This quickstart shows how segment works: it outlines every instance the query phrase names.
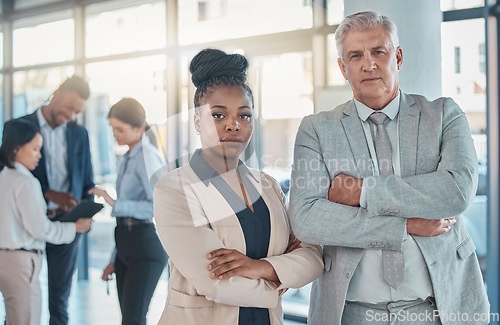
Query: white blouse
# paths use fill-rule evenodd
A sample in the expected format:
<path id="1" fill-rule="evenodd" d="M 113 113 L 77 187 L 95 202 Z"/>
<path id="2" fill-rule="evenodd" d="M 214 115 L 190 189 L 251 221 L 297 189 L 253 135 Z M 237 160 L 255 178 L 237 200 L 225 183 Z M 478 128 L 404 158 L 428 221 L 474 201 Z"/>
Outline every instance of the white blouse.
<path id="1" fill-rule="evenodd" d="M 33 249 L 44 250 L 46 241 L 55 244 L 69 243 L 75 239 L 76 231 L 74 223 L 51 222 L 46 215 L 47 206 L 42 194 L 41 186 L 38 180 L 32 175 L 28 169 L 21 164 L 16 162 L 14 169 L 5 167 L 0 173 L 0 188 L 2 193 L 0 196 L 0 249 L 25 249 L 29 250 Z"/>

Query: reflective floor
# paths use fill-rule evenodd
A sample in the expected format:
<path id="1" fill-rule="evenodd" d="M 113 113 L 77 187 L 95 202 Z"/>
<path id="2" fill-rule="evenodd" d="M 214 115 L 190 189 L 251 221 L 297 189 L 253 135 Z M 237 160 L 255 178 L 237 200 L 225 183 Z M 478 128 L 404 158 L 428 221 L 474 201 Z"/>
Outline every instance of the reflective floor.
<path id="1" fill-rule="evenodd" d="M 101 325 L 120 324 L 121 319 L 116 292 L 115 282 L 110 280 L 109 295 L 107 293 L 107 286 L 100 278 L 101 274 L 101 270 L 96 268 L 90 268 L 89 281 L 77 281 L 75 276 L 69 307 L 70 319 L 70 325 Z M 162 276 L 153 297 L 148 314 L 147 325 L 156 325 L 162 313 L 167 294 L 167 284 L 166 277 Z M 42 324 L 48 324 L 47 299 L 47 286 L 46 267 L 45 264 L 40 274 L 40 278 L 42 289 Z M 3 299 L 0 294 L 0 325 L 5 318 L 5 312 L 3 303 Z M 299 324 L 295 322 L 285 321 L 286 325 Z"/>

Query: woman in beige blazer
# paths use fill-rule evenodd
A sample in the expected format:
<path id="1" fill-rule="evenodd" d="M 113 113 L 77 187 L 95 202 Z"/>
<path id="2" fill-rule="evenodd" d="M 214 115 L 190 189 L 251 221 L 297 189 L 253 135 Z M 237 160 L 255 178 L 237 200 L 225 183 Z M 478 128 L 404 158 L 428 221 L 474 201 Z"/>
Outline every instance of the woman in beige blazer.
<path id="1" fill-rule="evenodd" d="M 219 50 L 207 49 L 197 54 L 190 65 L 193 82 L 197 88 L 194 101 L 196 108 L 194 120 L 196 130 L 200 137 L 202 148 L 196 151 L 188 164 L 169 173 L 156 184 L 154 192 L 154 212 L 160 238 L 170 257 L 171 272 L 167 302 L 159 324 L 193 325 L 201 324 L 244 325 L 250 324 L 267 325 L 284 324 L 280 298 L 285 288 L 298 288 L 312 281 L 323 273 L 322 251 L 320 247 L 298 242 L 292 235 L 285 205 L 285 198 L 276 181 L 263 172 L 249 168 L 239 159 L 249 143 L 253 129 L 253 99 L 251 89 L 245 84 L 248 61 L 239 54 L 229 55 Z"/>

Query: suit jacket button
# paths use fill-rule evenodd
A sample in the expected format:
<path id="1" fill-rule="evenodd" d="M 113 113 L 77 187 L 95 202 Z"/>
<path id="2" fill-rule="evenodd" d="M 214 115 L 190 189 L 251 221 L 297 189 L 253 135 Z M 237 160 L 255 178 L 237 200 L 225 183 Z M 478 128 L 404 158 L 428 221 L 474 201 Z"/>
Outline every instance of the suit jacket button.
<path id="1" fill-rule="evenodd" d="M 436 261 L 435 261 L 431 263 L 430 266 L 434 266 L 436 263 Z"/>
<path id="2" fill-rule="evenodd" d="M 348 272 L 344 275 L 346 275 L 346 278 L 350 278 L 351 274 L 352 273 Z"/>

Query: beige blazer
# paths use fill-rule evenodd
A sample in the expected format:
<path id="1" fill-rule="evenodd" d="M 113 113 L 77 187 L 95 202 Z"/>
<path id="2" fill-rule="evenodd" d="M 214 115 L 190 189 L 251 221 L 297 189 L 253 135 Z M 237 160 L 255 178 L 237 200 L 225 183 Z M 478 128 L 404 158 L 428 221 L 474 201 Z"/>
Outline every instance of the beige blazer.
<path id="1" fill-rule="evenodd" d="M 291 229 L 285 206 L 285 198 L 276 181 L 266 174 L 257 170 L 249 169 L 255 179 L 248 177 L 260 193 L 270 211 L 271 230 L 267 261 L 272 264 L 282 284 L 275 284 L 263 279 L 255 280 L 239 276 L 224 280 L 211 279 L 206 267 L 209 262 L 205 255 L 211 251 L 221 248 L 231 248 L 246 253 L 244 235 L 236 215 L 230 206 L 212 183 L 204 184 L 188 164 L 167 174 L 156 184 L 154 192 L 154 213 L 160 238 L 168 254 L 171 272 L 167 302 L 159 324 L 191 325 L 202 324 L 213 325 L 238 324 L 239 306 L 269 308 L 271 325 L 283 324 L 280 289 L 285 288 L 298 288 L 318 278 L 323 272 L 322 249 L 318 246 L 314 246 L 303 243 L 300 248 L 290 253 L 282 255 L 286 249 Z"/>

